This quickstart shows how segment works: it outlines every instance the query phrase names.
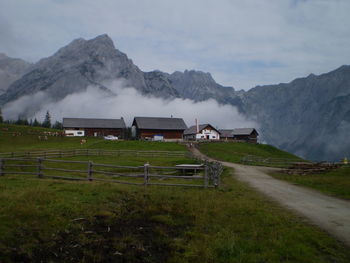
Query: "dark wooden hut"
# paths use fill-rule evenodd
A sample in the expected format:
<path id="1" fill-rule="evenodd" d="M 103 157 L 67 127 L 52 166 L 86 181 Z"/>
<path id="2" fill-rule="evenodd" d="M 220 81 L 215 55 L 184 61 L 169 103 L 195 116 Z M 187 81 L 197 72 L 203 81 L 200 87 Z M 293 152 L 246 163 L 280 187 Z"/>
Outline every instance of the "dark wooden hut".
<path id="1" fill-rule="evenodd" d="M 135 117 L 132 124 L 133 128 L 131 128 L 136 130 L 136 137 L 140 139 L 146 139 L 153 140 L 156 138 L 168 140 L 179 140 L 183 138 L 183 133 L 187 126 L 182 118 L 175 118 L 153 117 Z"/>

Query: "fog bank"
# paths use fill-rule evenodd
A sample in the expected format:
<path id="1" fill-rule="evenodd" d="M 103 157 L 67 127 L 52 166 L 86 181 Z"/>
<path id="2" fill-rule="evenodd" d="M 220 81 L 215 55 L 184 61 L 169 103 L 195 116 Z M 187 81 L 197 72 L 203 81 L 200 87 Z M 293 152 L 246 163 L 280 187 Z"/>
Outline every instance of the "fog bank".
<path id="1" fill-rule="evenodd" d="M 115 81 L 106 86 L 113 93 L 104 91 L 95 86 L 89 86 L 85 91 L 68 95 L 62 101 L 55 102 L 44 92 L 40 92 L 30 96 L 24 96 L 17 100 L 4 106 L 3 112 L 5 119 L 17 119 L 19 115 L 23 114 L 30 118 L 36 118 L 42 121 L 45 115 L 46 111 L 49 111 L 53 121 L 62 121 L 62 117 L 108 118 L 117 118 L 124 117 L 127 126 L 130 126 L 134 116 L 174 117 L 183 118 L 188 126 L 194 125 L 196 117 L 201 124 L 209 123 L 218 128 L 257 127 L 257 124 L 241 115 L 236 108 L 230 105 L 220 105 L 214 100 L 209 100 L 201 102 L 197 102 L 187 99 L 181 99 L 165 100 L 160 98 L 144 96 L 131 87 L 125 87 L 121 81 Z"/>

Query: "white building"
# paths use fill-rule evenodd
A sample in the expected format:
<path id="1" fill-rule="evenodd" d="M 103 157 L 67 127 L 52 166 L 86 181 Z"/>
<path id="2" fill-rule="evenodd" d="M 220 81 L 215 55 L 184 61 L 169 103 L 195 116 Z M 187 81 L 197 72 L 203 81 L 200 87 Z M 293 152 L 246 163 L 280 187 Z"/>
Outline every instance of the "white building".
<path id="1" fill-rule="evenodd" d="M 210 124 L 203 124 L 199 125 L 195 125 L 189 128 L 184 131 L 184 139 L 187 140 L 219 140 L 220 138 L 220 132 Z"/>
<path id="2" fill-rule="evenodd" d="M 65 136 L 71 137 L 80 136 L 85 136 L 85 131 L 83 130 L 70 130 L 66 129 L 68 130 L 64 130 Z"/>

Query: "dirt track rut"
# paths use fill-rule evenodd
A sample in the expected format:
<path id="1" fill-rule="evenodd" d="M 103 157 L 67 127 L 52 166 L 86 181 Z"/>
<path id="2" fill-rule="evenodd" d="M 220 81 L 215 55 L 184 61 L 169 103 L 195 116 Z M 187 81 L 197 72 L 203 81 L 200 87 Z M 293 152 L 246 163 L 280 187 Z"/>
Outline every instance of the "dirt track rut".
<path id="1" fill-rule="evenodd" d="M 267 174 L 268 171 L 274 169 L 272 168 L 258 167 L 241 165 L 227 162 L 220 162 L 225 166 L 234 168 L 236 177 L 240 180 L 246 182 L 253 187 L 286 207 L 291 209 L 308 219 L 313 223 L 326 231 L 338 239 L 341 240 L 350 246 L 350 202 L 325 195 L 316 191 L 291 184 L 287 182 L 275 179 Z M 203 158 L 210 159 L 194 148 L 190 150 L 197 156 Z"/>

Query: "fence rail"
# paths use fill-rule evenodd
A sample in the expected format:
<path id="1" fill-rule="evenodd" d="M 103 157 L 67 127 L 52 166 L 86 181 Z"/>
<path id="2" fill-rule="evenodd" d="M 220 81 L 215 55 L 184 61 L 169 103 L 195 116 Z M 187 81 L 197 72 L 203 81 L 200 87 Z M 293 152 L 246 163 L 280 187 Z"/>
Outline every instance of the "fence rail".
<path id="1" fill-rule="evenodd" d="M 139 166 L 127 166 L 106 164 L 94 163 L 91 161 L 77 161 L 49 159 L 39 158 L 0 158 L 0 177 L 9 174 L 15 174 L 36 175 L 40 178 L 47 178 L 86 181 L 100 181 L 139 185 L 156 185 L 175 186 L 202 187 L 206 188 L 211 187 L 219 187 L 220 183 L 220 178 L 222 171 L 222 164 L 207 162 L 204 164 L 195 166 L 191 165 L 178 167 L 171 167 L 153 166 L 146 164 Z M 194 183 L 184 183 L 191 179 Z M 165 184 L 165 180 L 171 181 Z M 113 178 L 119 178 L 118 180 Z"/>
<path id="2" fill-rule="evenodd" d="M 296 162 L 300 162 L 300 159 L 277 158 L 267 158 L 251 155 L 247 155 L 241 158 L 241 163 L 251 165 L 256 165 L 271 166 L 284 167 L 288 167 L 292 165 L 292 164 Z"/>
<path id="3" fill-rule="evenodd" d="M 114 150 L 92 149 L 71 149 L 63 150 L 58 149 L 54 150 L 36 151 L 14 152 L 6 152 L 0 153 L 0 158 L 39 158 L 37 157 L 46 158 L 56 158 L 78 156 L 115 156 L 130 155 L 135 156 L 158 157 L 188 157 L 189 153 L 185 151 L 148 151 L 126 150 Z"/>

